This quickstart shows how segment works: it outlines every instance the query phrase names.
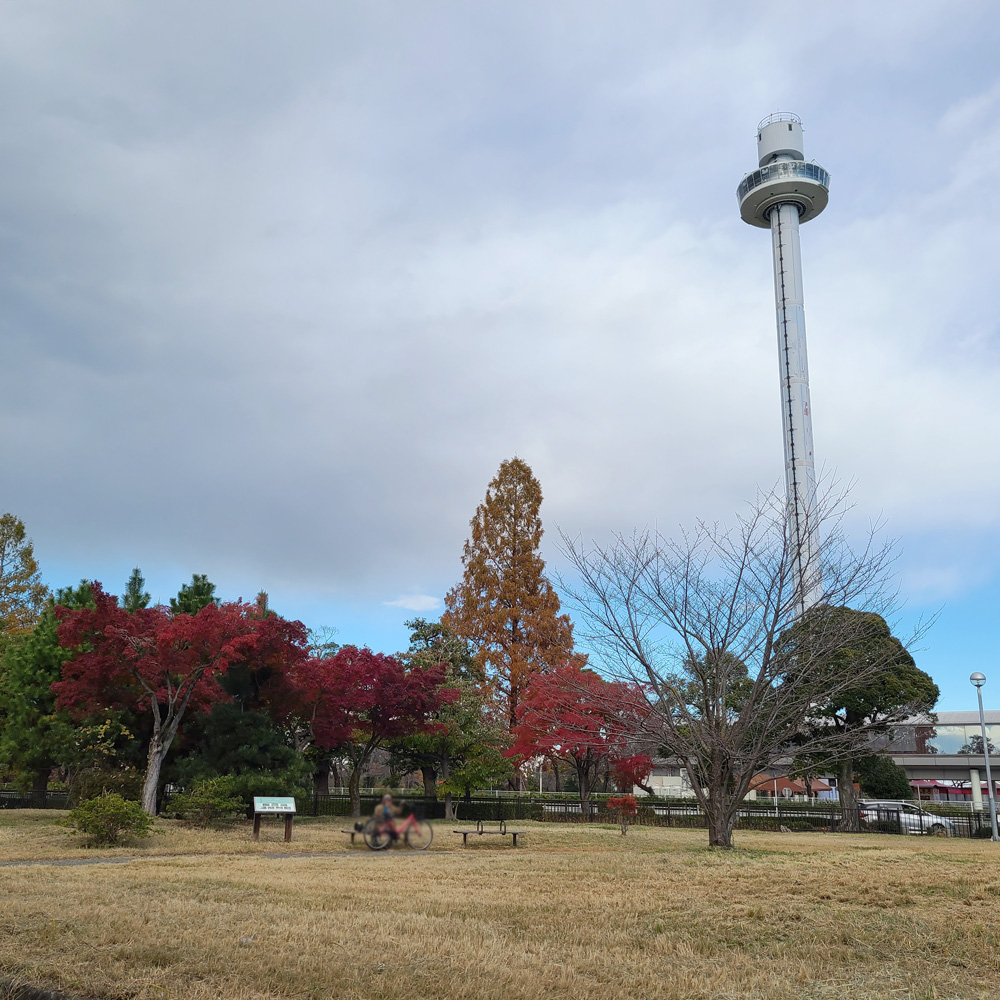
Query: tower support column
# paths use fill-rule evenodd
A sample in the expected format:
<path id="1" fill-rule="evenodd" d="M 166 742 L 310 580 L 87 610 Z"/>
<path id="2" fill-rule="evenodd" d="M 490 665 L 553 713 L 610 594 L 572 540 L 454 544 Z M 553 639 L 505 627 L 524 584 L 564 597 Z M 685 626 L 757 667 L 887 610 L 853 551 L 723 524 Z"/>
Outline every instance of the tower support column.
<path id="1" fill-rule="evenodd" d="M 824 591 L 808 374 L 799 227 L 822 212 L 828 203 L 830 174 L 817 163 L 804 161 L 801 120 L 794 114 L 779 111 L 759 123 L 757 133 L 758 168 L 744 176 L 736 191 L 742 220 L 753 226 L 771 229 L 772 238 L 786 486 L 787 524 L 791 597 L 800 615 L 823 599 Z"/>
<path id="2" fill-rule="evenodd" d="M 782 420 L 784 437 L 785 477 L 796 601 L 802 612 L 822 599 L 822 579 L 816 508 L 817 494 L 809 388 L 801 257 L 799 237 L 799 209 L 796 204 L 780 203 L 769 211 L 772 238 Z"/>

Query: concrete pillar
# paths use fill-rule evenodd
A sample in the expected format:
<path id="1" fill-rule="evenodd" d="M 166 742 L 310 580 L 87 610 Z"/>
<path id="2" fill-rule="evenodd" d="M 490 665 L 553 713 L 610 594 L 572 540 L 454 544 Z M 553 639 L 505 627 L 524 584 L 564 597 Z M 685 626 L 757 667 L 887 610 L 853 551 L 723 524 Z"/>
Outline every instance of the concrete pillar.
<path id="1" fill-rule="evenodd" d="M 970 769 L 970 776 L 973 810 L 977 812 L 983 812 L 983 801 L 979 769 Z"/>
<path id="2" fill-rule="evenodd" d="M 797 602 L 802 612 L 819 602 L 823 595 L 816 504 L 817 489 L 814 460 L 799 233 L 799 208 L 796 204 L 785 203 L 777 206 L 770 213 L 774 262 L 774 275 L 785 456 L 786 494 L 790 517 L 793 570 Z"/>

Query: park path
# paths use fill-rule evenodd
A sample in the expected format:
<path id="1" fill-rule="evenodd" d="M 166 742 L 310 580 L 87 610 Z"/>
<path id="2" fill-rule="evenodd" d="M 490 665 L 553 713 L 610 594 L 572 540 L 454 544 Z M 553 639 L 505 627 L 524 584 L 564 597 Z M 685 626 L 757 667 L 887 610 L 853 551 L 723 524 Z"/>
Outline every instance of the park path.
<path id="1" fill-rule="evenodd" d="M 121 864 L 139 861 L 151 861 L 173 859 L 217 858 L 217 857 L 265 859 L 323 858 L 345 857 L 359 852 L 347 851 L 315 852 L 298 852 L 280 853 L 264 852 L 257 854 L 234 854 L 225 852 L 215 853 L 174 854 L 91 858 L 53 858 L 6 861 L 0 862 L 0 868 L 22 867 L 43 865 L 54 866 L 83 866 L 107 864 Z"/>

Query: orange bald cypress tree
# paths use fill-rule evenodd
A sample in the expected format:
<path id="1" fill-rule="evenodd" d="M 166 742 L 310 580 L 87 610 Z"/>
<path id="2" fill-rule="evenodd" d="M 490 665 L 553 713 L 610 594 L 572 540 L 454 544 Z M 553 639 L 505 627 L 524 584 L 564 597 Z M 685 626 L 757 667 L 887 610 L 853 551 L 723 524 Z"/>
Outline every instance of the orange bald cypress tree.
<path id="1" fill-rule="evenodd" d="M 457 636 L 469 642 L 476 653 L 476 660 L 492 680 L 503 702 L 511 730 L 516 724 L 516 711 L 532 675 L 565 662 L 573 651 L 572 626 L 568 616 L 560 613 L 560 600 L 544 572 L 545 564 L 538 552 L 543 532 L 539 511 L 543 499 L 540 485 L 525 461 L 515 457 L 502 463 L 471 523 L 471 537 L 466 541 L 463 554 L 464 579 L 448 593 L 442 622 Z"/>
<path id="2" fill-rule="evenodd" d="M 0 652 L 17 637 L 29 635 L 44 609 L 49 590 L 41 581 L 41 575 L 34 556 L 32 542 L 27 537 L 24 523 L 12 513 L 3 513 L 0 517 Z"/>

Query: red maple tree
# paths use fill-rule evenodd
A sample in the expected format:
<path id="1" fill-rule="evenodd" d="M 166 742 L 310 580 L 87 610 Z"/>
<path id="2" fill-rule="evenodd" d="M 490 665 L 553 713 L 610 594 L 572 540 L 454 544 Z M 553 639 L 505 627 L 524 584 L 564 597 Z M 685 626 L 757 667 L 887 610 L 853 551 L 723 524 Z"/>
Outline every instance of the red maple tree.
<path id="1" fill-rule="evenodd" d="M 303 625 L 263 613 L 258 605 L 240 602 L 207 604 L 194 614 L 173 614 L 165 607 L 142 608 L 129 613 L 95 581 L 92 585 L 93 607 L 74 609 L 57 607 L 59 641 L 62 646 L 82 650 L 64 666 L 61 679 L 52 684 L 59 705 L 80 718 L 111 707 L 149 713 L 152 723 L 142 798 L 143 809 L 155 815 L 160 770 L 188 708 L 206 710 L 213 702 L 226 696 L 218 684 L 218 676 L 236 662 L 247 663 L 258 653 L 272 665 L 286 666 L 305 656 L 305 630 Z"/>
<path id="2" fill-rule="evenodd" d="M 654 765 L 653 758 L 646 754 L 635 754 L 616 759 L 613 763 L 612 772 L 619 789 L 624 792 L 629 793 L 637 786 L 652 795 L 654 790 L 646 784 Z"/>
<path id="3" fill-rule="evenodd" d="M 346 645 L 331 657 L 307 659 L 296 663 L 290 676 L 299 696 L 300 715 L 309 727 L 312 740 L 322 749 L 335 751 L 350 762 L 352 769 L 349 786 L 352 816 L 360 815 L 360 784 L 364 769 L 376 749 L 395 739 L 433 728 L 432 716 L 441 706 L 454 700 L 459 692 L 445 687 L 445 665 L 405 667 L 396 657 Z"/>
<path id="4" fill-rule="evenodd" d="M 589 799 L 599 768 L 604 764 L 612 764 L 627 754 L 630 731 L 645 712 L 642 692 L 634 685 L 607 681 L 594 671 L 585 667 L 581 658 L 573 658 L 547 673 L 535 676 L 518 710 L 518 722 L 513 733 L 515 742 L 507 755 L 525 760 L 534 757 L 545 757 L 570 764 L 576 770 L 581 803 L 585 815 L 589 813 Z"/>

